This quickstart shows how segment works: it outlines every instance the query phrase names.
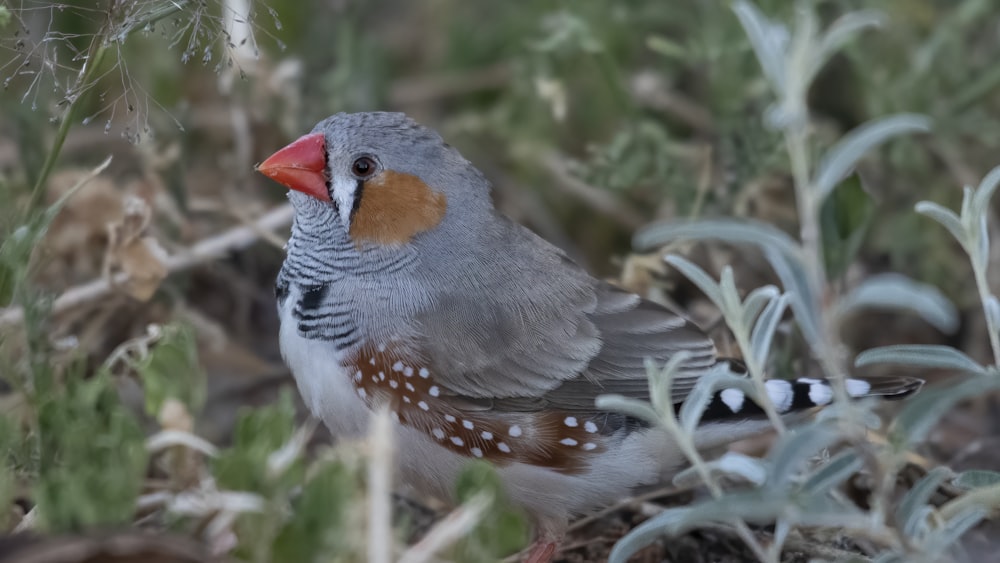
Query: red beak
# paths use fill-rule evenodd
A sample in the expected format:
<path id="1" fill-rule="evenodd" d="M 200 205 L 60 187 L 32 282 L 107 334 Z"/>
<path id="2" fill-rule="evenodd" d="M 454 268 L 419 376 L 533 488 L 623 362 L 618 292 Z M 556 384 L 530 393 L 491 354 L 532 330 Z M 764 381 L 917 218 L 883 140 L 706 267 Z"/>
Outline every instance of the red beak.
<path id="1" fill-rule="evenodd" d="M 285 186 L 324 201 L 330 201 L 326 172 L 326 151 L 324 135 L 320 133 L 313 133 L 302 137 L 273 154 L 256 168 L 259 172 Z"/>

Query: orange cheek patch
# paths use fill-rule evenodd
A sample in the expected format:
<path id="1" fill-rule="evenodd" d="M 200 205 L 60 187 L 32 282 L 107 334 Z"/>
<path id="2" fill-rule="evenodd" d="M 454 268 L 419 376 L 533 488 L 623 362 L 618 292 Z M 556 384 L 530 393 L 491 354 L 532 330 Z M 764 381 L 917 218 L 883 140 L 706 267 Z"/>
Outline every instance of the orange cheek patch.
<path id="1" fill-rule="evenodd" d="M 385 245 L 396 245 L 408 243 L 414 236 L 437 226 L 444 217 L 447 206 L 446 196 L 433 190 L 415 175 L 386 170 L 365 183 L 359 207 L 351 222 L 350 235 L 356 244 L 367 242 Z"/>

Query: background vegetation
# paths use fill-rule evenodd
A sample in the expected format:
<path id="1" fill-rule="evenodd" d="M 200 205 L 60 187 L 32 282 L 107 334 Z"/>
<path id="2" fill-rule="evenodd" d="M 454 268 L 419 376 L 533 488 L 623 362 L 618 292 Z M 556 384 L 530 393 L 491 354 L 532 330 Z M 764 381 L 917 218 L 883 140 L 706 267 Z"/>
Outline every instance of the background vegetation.
<path id="1" fill-rule="evenodd" d="M 897 425 L 859 437 L 858 425 L 809 426 L 812 450 L 786 436 L 742 443 L 739 452 L 767 456 L 760 467 L 741 457 L 735 472 L 696 461 L 701 476 L 644 494 L 576 524 L 561 557 L 571 561 L 603 561 L 622 534 L 648 521 L 624 546 L 640 561 L 968 558 L 980 562 L 994 553 L 997 529 L 988 520 L 996 506 L 997 432 L 995 323 L 996 249 L 967 238 L 993 226 L 987 180 L 962 220 L 972 231 L 952 232 L 913 210 L 922 199 L 958 210 L 965 186 L 976 186 L 1000 160 L 1000 6 L 991 0 L 759 1 L 772 27 L 783 21 L 794 53 L 809 43 L 808 24 L 822 30 L 862 8 L 858 21 L 879 21 L 879 28 L 852 35 L 828 61 L 808 60 L 785 76 L 808 76 L 799 92 L 783 90 L 729 1 L 564 2 L 147 0 L 62 3 L 8 0 L 0 10 L 0 362 L 0 531 L 0 561 L 133 560 L 424 561 L 435 555 L 462 561 L 491 560 L 514 552 L 528 538 L 525 522 L 504 500 L 489 469 L 474 466 L 458 485 L 465 503 L 454 511 L 406 491 L 390 499 L 383 468 L 392 448 L 380 435 L 367 445 L 337 444 L 303 416 L 279 354 L 272 286 L 290 216 L 279 188 L 253 173 L 253 165 L 334 111 L 398 109 L 437 129 L 493 180 L 498 207 L 567 251 L 592 271 L 686 311 L 714 334 L 727 355 L 747 355 L 740 327 L 693 268 L 717 280 L 730 265 L 733 297 L 788 280 L 772 270 L 768 248 L 675 237 L 677 221 L 725 217 L 768 224 L 803 245 L 813 299 L 791 304 L 798 326 L 770 292 L 776 335 L 760 361 L 772 375 L 912 372 L 913 367 L 852 366 L 860 350 L 900 343 L 954 347 L 968 357 L 935 349 L 927 379 L 949 390 L 899 413 Z M 811 209 L 800 204 L 811 183 L 802 161 L 818 166 L 848 131 L 874 119 L 905 112 L 928 117 L 932 130 L 881 144 Z M 913 290 L 912 313 L 834 308 L 889 271 L 938 288 Z M 822 339 L 800 328 L 808 310 L 824 322 Z M 806 119 L 780 119 L 788 101 L 809 105 Z M 847 515 L 864 534 L 841 521 L 809 521 L 805 513 Z M 829 419 L 858 421 L 874 411 L 868 406 Z M 795 505 L 817 491 L 834 504 Z M 899 348 L 883 360 L 919 362 Z M 739 506 L 756 506 L 762 521 L 742 517 Z M 771 512 L 761 509 L 762 499 L 781 500 Z M 884 302 L 902 285 L 875 294 Z M 819 240 L 798 239 L 815 226 Z M 680 538 L 654 541 L 666 529 Z M 754 482 L 755 467 L 770 478 Z M 899 406 L 877 411 L 892 418 Z"/>

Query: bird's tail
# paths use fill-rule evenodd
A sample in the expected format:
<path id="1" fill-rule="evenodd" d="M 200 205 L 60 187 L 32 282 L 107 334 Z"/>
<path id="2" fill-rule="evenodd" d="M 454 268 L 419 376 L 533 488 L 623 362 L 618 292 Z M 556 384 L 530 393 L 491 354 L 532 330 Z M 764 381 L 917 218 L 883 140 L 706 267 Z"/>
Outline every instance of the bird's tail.
<path id="1" fill-rule="evenodd" d="M 828 405 L 834 400 L 834 391 L 829 380 L 816 378 L 799 378 L 794 380 L 773 379 L 765 382 L 768 395 L 779 414 L 787 414 Z M 865 379 L 849 378 L 845 380 L 846 389 L 851 398 L 880 397 L 890 400 L 900 399 L 918 391 L 925 383 L 921 379 L 909 377 L 888 377 Z M 764 415 L 762 407 L 740 389 L 728 388 L 716 392 L 704 412 L 702 422 L 708 422 L 739 418 L 751 418 Z"/>

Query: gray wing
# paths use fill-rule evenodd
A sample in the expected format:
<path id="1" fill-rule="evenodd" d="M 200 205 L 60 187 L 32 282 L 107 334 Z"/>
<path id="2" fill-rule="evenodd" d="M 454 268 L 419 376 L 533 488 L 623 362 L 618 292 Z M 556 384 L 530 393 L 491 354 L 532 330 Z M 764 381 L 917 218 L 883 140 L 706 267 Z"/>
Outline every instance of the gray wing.
<path id="1" fill-rule="evenodd" d="M 649 400 L 645 360 L 650 357 L 660 365 L 681 349 L 691 354 L 675 383 L 674 395 L 679 401 L 688 393 L 701 373 L 717 361 L 714 344 L 700 329 L 682 317 L 657 304 L 594 279 L 554 247 L 520 226 L 511 226 L 502 242 L 491 245 L 495 251 L 464 272 L 462 283 L 442 283 L 434 309 L 417 319 L 426 338 L 421 344 L 437 380 L 451 396 L 469 408 L 523 412 L 549 408 L 594 412 L 594 399 L 600 394 L 613 393 Z"/>
<path id="2" fill-rule="evenodd" d="M 718 360 L 714 343 L 694 324 L 660 305 L 601 282 L 598 290 L 598 307 L 589 316 L 600 336 L 601 348 L 578 377 L 567 380 L 550 391 L 538 396 L 494 401 L 492 407 L 501 410 L 535 410 L 550 408 L 572 411 L 595 412 L 594 399 L 601 394 L 617 394 L 648 401 L 650 397 L 645 362 L 649 357 L 660 367 L 677 352 L 684 351 L 691 355 L 680 368 L 672 389 L 674 401 L 681 401 L 686 397 L 702 374 Z"/>

